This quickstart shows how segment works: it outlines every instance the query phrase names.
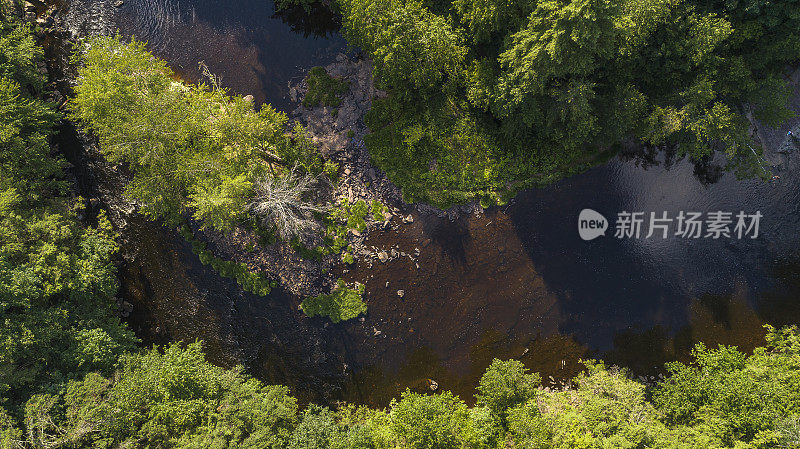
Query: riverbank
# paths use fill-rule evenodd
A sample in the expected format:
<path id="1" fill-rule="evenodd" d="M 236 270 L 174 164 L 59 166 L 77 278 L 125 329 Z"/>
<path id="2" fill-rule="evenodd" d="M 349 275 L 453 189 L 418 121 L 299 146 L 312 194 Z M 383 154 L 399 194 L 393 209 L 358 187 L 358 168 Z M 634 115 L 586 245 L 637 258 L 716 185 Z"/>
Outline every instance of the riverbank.
<path id="1" fill-rule="evenodd" d="M 302 396 L 341 399 L 380 405 L 408 386 L 427 390 L 427 378 L 468 398 L 490 357 L 519 357 L 532 369 L 560 381 L 580 358 L 597 357 L 632 367 L 637 374 L 652 376 L 662 361 L 685 357 L 692 342 L 700 340 L 751 348 L 763 334 L 760 324 L 790 322 L 800 315 L 796 305 L 798 271 L 796 235 L 799 231 L 797 160 L 790 154 L 779 182 L 738 181 L 729 173 L 712 169 L 725 161 L 709 161 L 714 181 L 701 181 L 696 167 L 681 158 L 666 159 L 661 151 L 649 158 L 615 158 L 607 164 L 545 188 L 522 192 L 509 206 L 449 219 L 445 213 L 399 209 L 388 229 L 374 228 L 362 245 L 379 260 L 360 260 L 330 277 L 366 283 L 364 297 L 370 308 L 362 318 L 336 325 L 306 317 L 296 309 L 302 299 L 279 289 L 266 298 L 250 295 L 201 264 L 178 234 L 153 222 L 136 223 L 137 256 L 123 265 L 123 298 L 135 306 L 131 320 L 146 343 L 203 338 L 212 361 L 222 365 L 241 363 L 264 381 L 288 384 Z M 680 210 L 761 210 L 764 214 L 760 238 L 753 241 L 685 240 L 680 239 L 623 241 L 607 238 L 586 244 L 576 236 L 574 219 L 583 207 L 590 207 L 610 217 L 621 210 L 668 211 L 672 217 Z M 177 16 L 178 24 L 141 30 L 144 36 L 162 35 L 158 44 L 194 64 L 217 47 L 204 47 L 228 29 Z M 235 62 L 217 71 L 224 79 L 246 84 L 238 92 L 244 95 L 261 90 L 263 81 L 251 76 L 249 61 L 243 76 Z M 260 61 L 275 51 L 269 32 L 257 29 L 270 39 L 236 33 L 238 47 L 250 49 Z M 197 30 L 191 43 L 168 33 L 195 26 Z M 197 17 L 213 17 L 222 5 L 204 5 Z M 228 19 L 251 26 L 251 12 L 243 12 L 241 19 L 226 13 Z M 287 82 L 297 85 L 300 78 L 275 80 L 288 93 Z M 130 1 L 127 6 L 138 11 L 150 4 Z M 393 248 L 397 259 L 380 263 L 380 252 L 391 258 Z M 414 255 L 419 247 L 414 263 L 401 253 Z M 409 213 L 414 222 L 402 223 Z"/>
<path id="2" fill-rule="evenodd" d="M 100 152 L 94 139 L 78 131 L 71 121 L 63 120 L 54 141 L 55 148 L 71 163 L 66 172 L 75 187 L 75 193 L 86 200 L 88 213 L 81 218 L 92 222 L 101 211 L 105 211 L 118 234 L 121 248 L 119 263 L 122 288 L 118 295 L 119 313 L 145 345 L 202 339 L 204 350 L 210 361 L 225 368 L 243 364 L 266 382 L 290 386 L 302 402 L 318 401 L 327 403 L 341 397 L 341 388 L 348 378 L 346 349 L 333 329 L 327 329 L 324 320 L 310 320 L 294 307 L 301 300 L 284 287 L 277 288 L 268 297 L 259 297 L 242 291 L 235 281 L 223 278 L 199 262 L 189 243 L 174 229 L 147 220 L 137 212 L 138 205 L 123 194 L 129 176 L 122 166 L 108 163 Z M 66 98 L 72 95 L 75 73 L 69 57 L 78 38 L 96 16 L 86 17 L 60 4 L 53 3 L 41 10 L 31 11 L 28 19 L 36 21 L 35 12 L 43 18 L 38 34 L 46 49 L 47 63 L 52 100 L 64 110 Z M 247 319 L 239 315 L 248 309 Z"/>

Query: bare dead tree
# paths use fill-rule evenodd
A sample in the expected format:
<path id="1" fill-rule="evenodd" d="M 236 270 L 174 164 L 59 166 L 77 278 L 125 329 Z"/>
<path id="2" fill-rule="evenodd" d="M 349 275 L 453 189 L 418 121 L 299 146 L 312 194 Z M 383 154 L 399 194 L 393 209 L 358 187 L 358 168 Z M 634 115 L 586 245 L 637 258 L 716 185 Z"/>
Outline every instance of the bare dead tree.
<path id="1" fill-rule="evenodd" d="M 294 169 L 279 177 L 267 176 L 255 185 L 255 196 L 248 206 L 249 210 L 267 223 L 275 226 L 281 239 L 288 240 L 294 237 L 305 237 L 317 224 L 313 217 L 315 212 L 325 212 L 328 208 L 305 200 L 303 196 L 310 191 L 314 179 L 307 175 L 299 175 Z"/>
<path id="2" fill-rule="evenodd" d="M 796 415 L 792 415 L 783 419 L 777 423 L 775 430 L 779 438 L 780 444 L 778 447 L 785 448 L 795 448 L 800 446 L 800 416 Z"/>

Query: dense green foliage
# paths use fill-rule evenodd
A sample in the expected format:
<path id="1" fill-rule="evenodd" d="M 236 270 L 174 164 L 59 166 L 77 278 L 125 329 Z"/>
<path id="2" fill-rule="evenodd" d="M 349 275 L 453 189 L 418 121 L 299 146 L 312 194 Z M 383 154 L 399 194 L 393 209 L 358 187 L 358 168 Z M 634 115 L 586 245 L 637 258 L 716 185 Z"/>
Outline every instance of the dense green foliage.
<path id="1" fill-rule="evenodd" d="M 319 105 L 338 107 L 341 103 L 340 95 L 347 91 L 349 82 L 330 76 L 323 67 L 313 67 L 309 72 L 306 81 L 308 89 L 301 104 L 307 107 L 313 107 Z"/>
<path id="2" fill-rule="evenodd" d="M 306 297 L 302 302 L 301 306 L 303 311 L 310 317 L 321 316 L 325 316 L 330 318 L 332 322 L 337 323 L 351 319 L 367 311 L 367 307 L 362 298 L 365 286 L 357 283 L 355 287 L 349 287 L 343 280 L 339 279 L 336 286 L 330 294 L 322 294 L 312 297 Z"/>
<path id="3" fill-rule="evenodd" d="M 296 423 L 297 403 L 283 386 L 263 386 L 260 382 L 242 375 L 239 369 L 225 370 L 205 362 L 199 343 L 184 348 L 174 345 L 164 348 L 163 353 L 153 350 L 134 355 L 126 355 L 120 361 L 121 368 L 113 378 L 105 378 L 95 373 L 87 375 L 83 380 L 71 382 L 57 394 L 43 394 L 32 397 L 25 410 L 26 443 L 33 447 L 43 447 L 48 443 L 53 447 L 150 447 L 215 448 L 238 447 L 279 449 L 284 447 Z M 24 436 L 14 428 L 0 429 L 0 444 L 13 448 L 12 439 L 20 439 Z"/>
<path id="4" fill-rule="evenodd" d="M 570 389 L 552 391 L 539 386 L 539 375 L 529 374 L 520 362 L 495 360 L 480 381 L 476 407 L 470 407 L 452 393 L 422 394 L 407 391 L 382 410 L 343 404 L 335 410 L 312 405 L 299 413 L 296 402 L 282 386 L 265 386 L 243 374 L 240 369 L 225 370 L 206 363 L 198 343 L 186 347 L 175 345 L 122 357 L 116 375 L 107 378 L 93 372 L 81 380 L 73 380 L 60 390 L 33 396 L 25 408 L 24 430 L 10 418 L 0 414 L 0 444 L 11 448 L 17 440 L 27 447 L 42 443 L 71 447 L 364 449 L 391 448 L 417 449 L 584 448 L 738 448 L 800 448 L 800 335 L 795 327 L 767 333 L 767 345 L 749 356 L 727 346 L 710 350 L 699 344 L 691 365 L 670 364 L 671 377 L 648 392 L 648 387 L 629 378 L 624 370 L 604 367 L 602 363 L 586 362 L 587 370 L 573 380 Z"/>
<path id="5" fill-rule="evenodd" d="M 733 347 L 696 345 L 691 364 L 668 363 L 668 378 L 652 388 L 633 380 L 626 371 L 591 361 L 567 390 L 541 389 L 539 374 L 530 374 L 519 361 L 493 361 L 480 380 L 473 408 L 449 392 L 423 394 L 407 391 L 383 410 L 344 404 L 335 409 L 312 405 L 301 411 L 285 386 L 267 386 L 243 373 L 241 367 L 226 370 L 206 362 L 200 343 L 171 345 L 134 352 L 135 339 L 115 316 L 113 296 L 117 289 L 113 259 L 117 248 L 110 225 L 103 216 L 87 217 L 81 200 L 72 196 L 62 174 L 63 161 L 51 153 L 48 141 L 59 115 L 41 97 L 45 79 L 36 67 L 43 57 L 28 28 L 0 19 L 0 224 L 0 448 L 244 448 L 343 449 L 412 448 L 416 449 L 513 448 L 721 448 L 756 449 L 800 447 L 800 332 L 797 328 L 767 329 L 766 345 L 747 355 Z M 303 307 L 341 321 L 364 312 L 360 296 L 364 286 L 350 289 L 341 281 L 333 294 L 304 303 Z M 121 140 L 122 130 L 107 133 L 109 155 L 151 174 L 165 170 L 132 141 Z M 489 36 L 515 25 L 496 9 L 510 4 L 482 4 L 469 19 Z M 346 229 L 359 229 L 370 212 L 377 221 L 385 209 L 379 204 L 356 203 L 332 213 Z M 126 95 L 136 96 L 137 89 L 158 89 L 164 79 L 154 75 L 146 84 L 125 84 L 125 69 L 98 84 L 119 82 Z M 166 135 L 149 141 L 158 155 L 178 156 L 189 149 Z M 113 45 L 117 56 L 133 50 L 139 69 L 152 66 L 154 60 L 114 40 L 95 41 L 95 45 Z M 731 17 L 773 10 L 772 3 L 752 1 L 740 10 L 731 8 Z M 171 174 L 187 182 L 177 196 L 188 209 L 195 183 L 185 174 Z M 151 213 L 172 219 L 159 211 L 172 190 L 151 197 Z M 115 110 L 94 95 L 111 93 L 96 86 L 81 100 Z M 83 111 L 103 123 L 101 111 Z M 292 145 L 283 157 L 303 151 Z M 224 150 L 210 145 L 208 154 Z M 417 14 L 421 10 L 415 6 L 406 13 Z M 591 25 L 604 29 L 601 19 Z M 191 136 L 200 139 L 208 129 Z M 182 93 L 191 92 L 168 82 Z M 196 95 L 221 95 L 216 91 Z"/>
<path id="6" fill-rule="evenodd" d="M 477 405 L 486 407 L 503 422 L 507 422 L 507 412 L 513 408 L 535 398 L 541 380 L 538 374 L 528 374 L 522 363 L 515 360 L 509 360 L 504 362 L 497 361 L 490 366 L 482 377 L 478 386 Z"/>
<path id="7" fill-rule="evenodd" d="M 60 160 L 50 157 L 48 139 L 59 116 L 51 106 L 33 96 L 41 91 L 46 78 L 39 72 L 38 65 L 42 63 L 43 51 L 36 43 L 28 27 L 0 21 L 0 106 L 3 119 L 0 123 L 0 144 L 4 150 L 0 158 L 0 167 L 3 173 L 0 187 L 5 191 L 12 189 L 24 196 L 21 200 L 32 202 L 41 201 L 61 192 L 63 185 L 58 176 L 62 169 Z"/>
<path id="8" fill-rule="evenodd" d="M 164 62 L 152 56 L 140 42 L 122 43 L 119 38 L 98 37 L 88 40 L 78 56 L 81 64 L 75 98 L 71 102 L 72 116 L 99 137 L 101 148 L 110 161 L 126 164 L 133 172 L 126 193 L 141 204 L 143 212 L 152 218 L 160 218 L 174 224 L 182 223 L 181 233 L 189 241 L 202 263 L 211 265 L 221 275 L 235 279 L 247 291 L 266 296 L 276 284 L 261 273 L 252 271 L 244 264 L 216 258 L 184 223 L 191 217 L 203 227 L 227 232 L 238 226 L 292 240 L 300 247 L 299 239 L 315 225 L 313 216 L 327 210 L 312 203 L 314 177 L 337 168 L 323 162 L 299 125 L 288 131 L 286 116 L 266 104 L 256 111 L 253 104 L 240 97 L 229 96 L 209 74 L 211 85 L 188 85 L 178 81 Z M 330 294 L 310 299 L 305 309 L 309 314 L 331 316 L 337 322 L 354 317 L 366 310 L 357 289 L 340 289 Z M 309 76 L 310 93 L 315 100 L 329 105 L 346 86 L 345 82 L 331 78 L 321 67 Z M 346 244 L 342 234 L 327 236 L 331 244 L 326 254 L 339 254 Z M 339 215 L 333 214 L 328 222 L 338 226 Z M 343 260 L 352 262 L 352 254 L 342 255 Z"/>
<path id="9" fill-rule="evenodd" d="M 518 188 L 546 183 L 604 160 L 617 144 L 632 140 L 655 146 L 669 145 L 695 160 L 724 150 L 731 167 L 741 175 L 766 175 L 756 145 L 747 134 L 747 112 L 773 125 L 790 116 L 786 108 L 787 90 L 781 71 L 800 56 L 800 5 L 797 1 L 611 0 L 436 0 L 342 0 L 343 26 L 349 41 L 371 55 L 377 83 L 391 95 L 375 101 L 366 121 L 372 132 L 365 140 L 375 162 L 402 188 L 407 198 L 445 205 L 479 197 L 487 204 L 503 201 Z"/>
<path id="10" fill-rule="evenodd" d="M 71 197 L 62 173 L 63 161 L 51 155 L 48 140 L 59 117 L 51 105 L 40 99 L 45 77 L 39 70 L 43 55 L 28 27 L 9 22 L 6 16 L 0 16 L 0 163 L 0 406 L 18 414 L 31 394 L 58 389 L 71 379 L 79 379 L 92 370 L 110 375 L 120 354 L 133 347 L 134 337 L 116 318 L 116 304 L 113 299 L 118 287 L 113 259 L 118 248 L 108 222 L 101 214 L 96 227 L 86 227 L 76 219 L 83 213 L 82 199 Z M 0 423 L 6 414 L 0 411 Z"/>
<path id="11" fill-rule="evenodd" d="M 759 348 L 749 357 L 732 347 L 721 347 L 713 351 L 700 344 L 692 351 L 697 363 L 690 366 L 679 363 L 667 364 L 671 378 L 657 390 L 654 396 L 654 403 L 663 413 L 667 424 L 692 425 L 713 430 L 714 435 L 725 444 L 731 445 L 740 440 L 749 441 L 753 439 L 768 441 L 773 438 L 772 430 L 781 434 L 796 429 L 799 418 L 797 405 L 800 400 L 800 375 L 797 371 L 800 353 L 800 339 L 797 333 L 789 329 L 777 331 L 770 328 L 766 348 Z M 800 444 L 800 433 L 793 436 L 796 445 Z M 776 352 L 785 357 L 775 357 Z"/>
<path id="12" fill-rule="evenodd" d="M 287 131 L 287 117 L 266 104 L 256 112 L 253 103 L 237 96 L 229 96 L 209 74 L 211 85 L 188 85 L 174 80 L 175 76 L 164 62 L 153 57 L 140 42 L 122 43 L 118 38 L 103 38 L 89 39 L 80 55 L 82 62 L 75 97 L 72 101 L 72 116 L 98 136 L 101 148 L 110 160 L 127 164 L 134 174 L 127 187 L 127 194 L 141 203 L 143 211 L 150 216 L 178 224 L 188 212 L 206 227 L 226 231 L 256 215 L 253 203 L 261 185 L 275 177 L 289 176 L 293 167 L 315 176 L 322 171 L 322 161 L 300 127 Z M 274 221 L 265 224 L 278 227 L 282 222 Z"/>

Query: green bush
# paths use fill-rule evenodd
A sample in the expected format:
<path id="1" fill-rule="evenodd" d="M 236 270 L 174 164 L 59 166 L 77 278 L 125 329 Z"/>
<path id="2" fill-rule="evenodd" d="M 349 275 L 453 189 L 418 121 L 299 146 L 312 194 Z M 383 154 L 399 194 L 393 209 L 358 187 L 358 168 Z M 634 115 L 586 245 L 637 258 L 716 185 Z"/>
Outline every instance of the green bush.
<path id="1" fill-rule="evenodd" d="M 448 392 L 432 395 L 422 395 L 406 390 L 399 401 L 393 400 L 390 406 L 390 417 L 391 421 L 389 428 L 401 447 L 406 447 L 412 449 L 457 449 L 474 446 L 475 431 L 469 409 L 462 400 Z"/>
<path id="2" fill-rule="evenodd" d="M 338 180 L 338 174 L 339 164 L 331 161 L 325 160 L 322 172 L 332 181 L 335 182 Z"/>
<path id="3" fill-rule="evenodd" d="M 367 311 L 367 307 L 361 298 L 365 288 L 363 284 L 356 284 L 354 288 L 348 287 L 344 281 L 339 279 L 336 286 L 330 294 L 324 294 L 314 297 L 308 297 L 303 300 L 301 305 L 302 309 L 309 317 L 324 316 L 330 318 L 332 322 L 337 323 L 354 318 Z"/>
<path id="4" fill-rule="evenodd" d="M 319 105 L 337 107 L 341 104 L 341 100 L 340 96 L 348 91 L 348 82 L 343 80 L 332 77 L 328 74 L 324 67 L 317 67 L 311 69 L 306 79 L 308 90 L 302 102 L 303 106 L 308 107 L 314 107 Z M 337 109 L 334 109 L 334 116 L 335 118 Z"/>
<path id="5" fill-rule="evenodd" d="M 495 358 L 481 378 L 477 389 L 478 393 L 476 397 L 478 405 L 487 407 L 491 412 L 505 422 L 508 411 L 519 405 L 536 398 L 538 388 L 540 384 L 540 378 L 538 374 L 528 374 L 526 369 L 522 363 L 516 360 L 502 361 Z"/>

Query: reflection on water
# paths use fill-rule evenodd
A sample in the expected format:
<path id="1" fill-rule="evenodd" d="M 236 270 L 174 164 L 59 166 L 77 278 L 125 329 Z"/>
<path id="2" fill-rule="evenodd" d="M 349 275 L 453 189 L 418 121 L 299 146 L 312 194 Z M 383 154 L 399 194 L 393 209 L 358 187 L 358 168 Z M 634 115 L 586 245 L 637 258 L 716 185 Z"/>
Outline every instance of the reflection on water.
<path id="1" fill-rule="evenodd" d="M 311 11 L 306 11 L 302 6 L 296 5 L 289 7 L 275 13 L 275 17 L 279 18 L 290 27 L 291 31 L 300 34 L 304 37 L 313 37 L 324 38 L 329 36 L 334 37 L 339 30 L 341 25 L 341 18 L 329 9 L 318 4 L 314 4 Z"/>
<path id="2" fill-rule="evenodd" d="M 664 163 L 663 159 L 645 169 L 639 160 L 617 158 L 604 166 L 544 188 L 523 192 L 510 206 L 488 210 L 484 217 L 452 221 L 423 216 L 398 231 L 371 235 L 368 243 L 378 246 L 397 245 L 405 252 L 430 240 L 420 256 L 421 270 L 402 260 L 354 270 L 350 279 L 366 279 L 370 316 L 364 325 L 349 325 L 349 333 L 361 350 L 352 358 L 370 374 L 359 380 L 373 387 L 360 400 L 377 404 L 424 376 L 408 367 L 440 375 L 439 385 L 469 398 L 481 373 L 494 357 L 515 357 L 557 382 L 580 371 L 579 358 L 596 357 L 631 368 L 637 374 L 655 375 L 662 372 L 665 360 L 687 360 L 694 343 L 737 345 L 745 351 L 763 343 L 764 323 L 800 323 L 800 270 L 798 262 L 798 176 L 786 171 L 780 183 L 766 184 L 756 180 L 738 181 L 726 172 L 714 185 L 697 178 L 697 166 L 681 159 Z M 586 243 L 577 233 L 577 215 L 588 206 L 613 220 L 620 211 L 668 211 L 672 217 L 679 211 L 762 211 L 759 239 L 615 239 L 613 233 Z M 374 338 L 360 327 L 381 329 L 382 335 Z M 422 346 L 430 353 L 423 363 L 416 357 Z M 401 288 L 407 293 L 401 301 L 394 293 Z"/>
<path id="3" fill-rule="evenodd" d="M 523 193 L 513 205 L 488 211 L 484 216 L 456 220 L 420 216 L 400 229 L 372 233 L 367 244 L 383 247 L 394 245 L 408 254 L 420 247 L 419 268 L 407 258 L 370 266 L 360 263 L 344 277 L 366 283 L 367 319 L 326 327 L 323 320 L 305 318 L 296 309 L 297 300 L 278 293 L 268 298 L 252 297 L 200 265 L 184 243 L 149 223 L 130 239 L 141 243 L 136 261 L 125 268 L 127 298 L 134 297 L 139 317 L 133 324 L 141 336 L 155 329 L 160 333 L 147 341 L 203 338 L 214 362 L 228 365 L 240 362 L 265 381 L 287 383 L 305 400 L 329 401 L 337 398 L 383 406 L 406 388 L 428 392 L 431 381 L 470 400 L 478 379 L 493 358 L 518 358 L 533 370 L 541 372 L 546 383 L 557 383 L 581 371 L 580 359 L 596 357 L 630 368 L 637 374 L 657 375 L 667 360 L 687 360 L 695 342 L 736 345 L 747 351 L 762 343 L 764 323 L 799 323 L 800 264 L 795 255 L 798 243 L 780 232 L 797 233 L 797 215 L 779 204 L 798 191 L 790 185 L 766 185 L 722 179 L 729 190 L 686 186 L 696 182 L 691 164 L 679 163 L 669 171 L 657 166 L 644 171 L 631 166 L 633 162 L 615 162 L 545 189 Z M 609 214 L 618 207 L 646 210 L 655 207 L 699 210 L 732 209 L 762 210 L 763 235 L 757 241 L 669 240 L 656 242 L 622 241 L 607 236 L 587 243 L 579 239 L 575 223 L 578 211 L 588 205 Z M 655 192 L 657 204 L 642 192 Z M 621 182 L 627 177 L 635 177 L 637 182 Z M 395 292 L 405 290 L 402 300 Z"/>
<path id="4" fill-rule="evenodd" d="M 432 381 L 469 399 L 477 380 L 493 358 L 517 358 L 557 382 L 580 371 L 580 358 L 601 357 L 647 375 L 659 372 L 665 360 L 686 360 L 694 342 L 733 344 L 749 350 L 763 341 L 762 323 L 800 323 L 800 239 L 800 177 L 796 172 L 796 155 L 786 156 L 779 166 L 781 181 L 769 185 L 756 180 L 740 181 L 719 169 L 720 161 L 705 160 L 697 164 L 653 150 L 647 157 L 624 157 L 546 188 L 522 192 L 510 206 L 488 210 L 484 216 L 449 220 L 431 216 L 415 216 L 415 221 L 396 230 L 373 232 L 366 243 L 383 248 L 394 246 L 409 254 L 420 248 L 419 266 L 405 258 L 371 266 L 360 262 L 344 278 L 365 283 L 369 312 L 365 319 L 326 327 L 324 320 L 304 318 L 296 309 L 298 300 L 278 293 L 265 299 L 248 295 L 200 265 L 183 243 L 152 225 L 130 240 L 143 242 L 137 259 L 125 269 L 126 292 L 137 301 L 142 336 L 156 329 L 153 339 L 204 339 L 216 363 L 244 363 L 251 372 L 270 382 L 289 383 L 301 397 L 320 401 L 339 399 L 382 405 L 407 387 L 426 392 Z M 286 83 L 312 65 L 325 64 L 345 45 L 339 36 L 299 35 L 273 13 L 271 2 L 264 0 L 220 2 L 209 0 L 128 0 L 120 18 L 121 29 L 147 41 L 158 55 L 194 77 L 198 60 L 204 60 L 233 90 L 285 106 Z M 754 240 L 616 239 L 610 235 L 585 243 L 575 229 L 578 213 L 587 206 L 612 219 L 620 212 L 738 211 L 762 212 L 760 237 Z"/>
<path id="5" fill-rule="evenodd" d="M 134 215 L 125 231 L 125 252 L 134 257 L 123 265 L 123 296 L 135 306 L 128 323 L 145 344 L 162 344 L 175 340 L 191 341 L 202 339 L 208 359 L 218 365 L 229 367 L 241 364 L 266 382 L 287 385 L 301 401 L 331 401 L 341 396 L 339 390 L 345 379 L 343 355 L 345 351 L 334 327 L 326 329 L 320 320 L 309 320 L 297 311 L 297 302 L 277 288 L 267 297 L 258 297 L 241 290 L 235 281 L 217 276 L 211 268 L 201 265 L 189 246 L 177 233 Z"/>
<path id="6" fill-rule="evenodd" d="M 800 317 L 800 255 L 795 254 L 790 257 L 782 257 L 774 261 L 770 266 L 769 275 L 774 281 L 774 286 L 760 296 L 759 311 L 766 321 L 776 326 L 793 324 L 797 324 L 797 317 Z"/>
<path id="7" fill-rule="evenodd" d="M 201 75 L 197 63 L 203 61 L 213 73 L 221 75 L 225 86 L 242 95 L 252 94 L 258 104 L 267 102 L 280 109 L 286 109 L 291 105 L 287 97 L 289 80 L 304 76 L 311 67 L 329 62 L 336 54 L 345 50 L 345 41 L 330 30 L 335 29 L 335 17 L 321 9 L 311 16 L 301 15 L 296 11 L 288 11 L 279 17 L 275 16 L 274 3 L 269 0 L 231 0 L 221 2 L 217 0 L 127 0 L 120 11 L 116 23 L 123 34 L 145 41 L 152 52 L 167 61 L 180 73 L 192 80 L 199 80 Z"/>

